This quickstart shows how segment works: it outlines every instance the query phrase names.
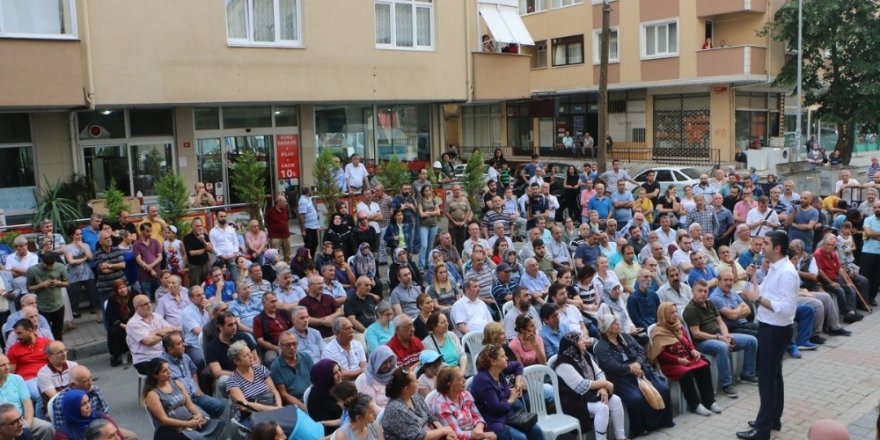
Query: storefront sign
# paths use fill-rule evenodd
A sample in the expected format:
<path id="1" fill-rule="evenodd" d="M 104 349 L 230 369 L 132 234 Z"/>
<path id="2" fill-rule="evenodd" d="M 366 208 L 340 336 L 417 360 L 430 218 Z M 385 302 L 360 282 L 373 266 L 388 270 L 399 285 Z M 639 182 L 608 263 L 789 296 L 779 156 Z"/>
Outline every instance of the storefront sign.
<path id="1" fill-rule="evenodd" d="M 298 144 L 298 135 L 293 134 L 291 135 L 276 135 L 275 140 L 277 171 L 278 178 L 282 180 L 289 179 L 299 179 L 300 170 Z"/>

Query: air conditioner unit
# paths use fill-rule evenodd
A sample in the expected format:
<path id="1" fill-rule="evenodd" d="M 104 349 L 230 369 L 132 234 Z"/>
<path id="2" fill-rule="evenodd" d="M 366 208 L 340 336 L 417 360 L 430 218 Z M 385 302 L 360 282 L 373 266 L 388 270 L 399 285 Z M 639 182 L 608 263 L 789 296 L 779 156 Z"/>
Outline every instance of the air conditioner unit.
<path id="1" fill-rule="evenodd" d="M 767 169 L 775 169 L 776 164 L 781 163 L 785 163 L 789 162 L 790 155 L 791 153 L 790 148 L 765 148 L 766 152 L 766 160 L 765 164 Z"/>

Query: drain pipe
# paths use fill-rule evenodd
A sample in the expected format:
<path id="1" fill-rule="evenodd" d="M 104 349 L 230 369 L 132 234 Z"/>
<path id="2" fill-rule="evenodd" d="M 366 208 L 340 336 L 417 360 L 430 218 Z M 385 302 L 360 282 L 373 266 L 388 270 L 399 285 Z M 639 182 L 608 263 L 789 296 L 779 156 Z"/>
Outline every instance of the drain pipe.
<path id="1" fill-rule="evenodd" d="M 83 67 L 86 79 L 86 84 L 83 91 L 85 103 L 84 108 L 90 111 L 95 110 L 94 92 L 95 88 L 94 83 L 94 76 L 92 66 L 92 52 L 90 36 L 90 25 L 88 4 L 87 0 L 78 3 L 81 12 L 80 29 L 81 43 L 83 50 Z M 75 111 L 69 111 L 68 118 L 72 166 L 74 174 L 80 174 L 80 170 L 78 156 L 78 141 L 79 133 Z"/>

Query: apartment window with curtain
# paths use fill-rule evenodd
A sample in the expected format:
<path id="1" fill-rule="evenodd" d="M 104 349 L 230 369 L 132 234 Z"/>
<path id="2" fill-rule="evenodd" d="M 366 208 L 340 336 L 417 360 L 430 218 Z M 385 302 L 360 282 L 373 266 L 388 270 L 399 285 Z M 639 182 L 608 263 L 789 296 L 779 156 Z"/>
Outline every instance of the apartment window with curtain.
<path id="1" fill-rule="evenodd" d="M 645 58 L 675 56 L 678 55 L 678 42 L 677 21 L 663 23 L 645 24 L 642 25 L 643 42 L 642 47 L 642 56 Z"/>
<path id="2" fill-rule="evenodd" d="M 302 45 L 300 4 L 301 0 L 224 0 L 226 5 L 227 33 L 228 44 L 232 46 L 299 47 Z"/>
<path id="3" fill-rule="evenodd" d="M 75 0 L 0 0 L 0 37 L 10 37 L 56 39 L 77 38 Z"/>
<path id="4" fill-rule="evenodd" d="M 620 61 L 619 56 L 619 34 L 617 28 L 611 28 L 609 31 L 610 38 L 609 39 L 609 62 L 616 63 Z M 596 29 L 593 34 L 593 62 L 597 64 L 601 62 L 601 55 L 602 33 L 601 29 Z"/>
<path id="5" fill-rule="evenodd" d="M 0 203 L 7 216 L 26 213 L 31 211 L 34 205 L 34 192 L 36 177 L 34 168 L 33 143 L 28 113 L 13 113 L 11 114 L 0 114 Z M 55 178 L 49 178 L 53 183 Z"/>
<path id="6" fill-rule="evenodd" d="M 559 8 L 569 6 L 576 4 L 579 4 L 583 2 L 583 0 L 553 0 L 552 5 L 553 8 Z"/>
<path id="7" fill-rule="evenodd" d="M 501 146 L 501 106 L 497 104 L 465 106 L 461 107 L 462 121 L 462 147 L 487 146 Z"/>
<path id="8" fill-rule="evenodd" d="M 433 0 L 375 0 L 376 47 L 384 49 L 433 50 L 434 46 L 433 30 L 434 10 Z"/>
<path id="9" fill-rule="evenodd" d="M 553 67 L 577 64 L 581 64 L 584 62 L 583 51 L 583 35 L 577 35 L 568 37 L 553 39 L 552 43 L 553 45 Z"/>
<path id="10" fill-rule="evenodd" d="M 537 12 L 541 12 L 546 10 L 546 0 L 520 0 L 520 14 L 523 15 Z"/>

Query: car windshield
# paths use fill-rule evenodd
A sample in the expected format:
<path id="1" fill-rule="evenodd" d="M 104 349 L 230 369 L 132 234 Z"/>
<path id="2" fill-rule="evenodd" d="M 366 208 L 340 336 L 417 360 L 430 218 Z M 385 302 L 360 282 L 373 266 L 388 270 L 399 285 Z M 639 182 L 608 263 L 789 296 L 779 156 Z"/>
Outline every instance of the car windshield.
<path id="1" fill-rule="evenodd" d="M 699 180 L 701 174 L 697 169 L 693 168 L 683 168 L 679 170 L 679 171 L 685 175 L 690 179 L 695 180 Z"/>

